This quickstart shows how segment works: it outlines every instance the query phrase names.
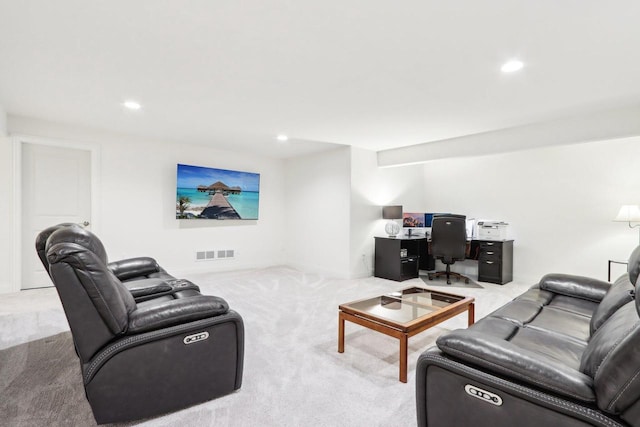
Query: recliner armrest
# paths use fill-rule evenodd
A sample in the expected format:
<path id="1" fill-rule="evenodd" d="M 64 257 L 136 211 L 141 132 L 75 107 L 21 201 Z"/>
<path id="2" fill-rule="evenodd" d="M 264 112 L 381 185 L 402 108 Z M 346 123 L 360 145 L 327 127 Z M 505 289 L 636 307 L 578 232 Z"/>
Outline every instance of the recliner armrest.
<path id="1" fill-rule="evenodd" d="M 136 299 L 147 296 L 151 296 L 161 294 L 165 294 L 173 290 L 173 286 L 162 279 L 151 278 L 153 279 L 145 279 L 123 282 L 123 284 Z"/>
<path id="2" fill-rule="evenodd" d="M 108 268 L 114 273 L 119 280 L 124 281 L 136 277 L 145 277 L 153 273 L 164 271 L 158 264 L 156 260 L 150 257 L 137 257 L 111 262 L 108 264 Z"/>
<path id="3" fill-rule="evenodd" d="M 540 289 L 546 290 L 558 294 L 585 299 L 596 302 L 600 302 L 604 297 L 611 285 L 611 283 L 589 277 L 566 274 L 553 273 L 543 276 L 539 283 Z"/>
<path id="4" fill-rule="evenodd" d="M 513 378 L 534 387 L 545 389 L 555 394 L 560 394 L 572 399 L 576 399 L 586 402 L 595 402 L 595 397 L 592 378 L 570 367 L 562 365 L 552 359 L 520 347 L 508 341 L 468 329 L 466 330 L 456 330 L 439 337 L 436 342 L 438 347 L 446 354 L 473 364 L 489 371 Z"/>
<path id="5" fill-rule="evenodd" d="M 127 334 L 135 334 L 159 329 L 179 324 L 216 316 L 224 314 L 229 311 L 229 307 L 226 301 L 220 297 L 199 295 L 193 297 L 177 299 L 170 301 L 162 301 L 157 304 L 150 304 L 138 308 L 130 313 Z"/>

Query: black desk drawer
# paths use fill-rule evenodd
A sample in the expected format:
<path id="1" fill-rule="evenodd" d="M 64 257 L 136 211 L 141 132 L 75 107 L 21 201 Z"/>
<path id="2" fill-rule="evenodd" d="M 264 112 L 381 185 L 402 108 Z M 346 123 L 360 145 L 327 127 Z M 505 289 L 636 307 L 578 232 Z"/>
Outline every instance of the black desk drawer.
<path id="1" fill-rule="evenodd" d="M 502 259 L 502 254 L 494 251 L 489 251 L 485 252 L 481 252 L 478 259 L 481 264 L 484 262 L 489 261 L 500 263 Z"/>
<path id="2" fill-rule="evenodd" d="M 502 270 L 502 263 L 498 260 L 483 259 L 485 260 L 479 260 L 478 271 L 478 275 L 481 276 L 500 278 Z"/>
<path id="3" fill-rule="evenodd" d="M 513 269 L 513 240 L 497 241 L 485 241 L 479 241 L 478 274 L 478 280 L 481 281 L 499 284 L 504 284 L 512 281 Z"/>
<path id="4" fill-rule="evenodd" d="M 403 278 L 412 277 L 418 277 L 418 258 L 405 258 L 401 260 L 401 275 Z"/>
<path id="5" fill-rule="evenodd" d="M 480 255 L 484 254 L 482 253 L 489 254 L 494 254 L 501 255 L 502 253 L 502 242 L 498 242 L 482 241 L 479 246 L 480 248 Z"/>

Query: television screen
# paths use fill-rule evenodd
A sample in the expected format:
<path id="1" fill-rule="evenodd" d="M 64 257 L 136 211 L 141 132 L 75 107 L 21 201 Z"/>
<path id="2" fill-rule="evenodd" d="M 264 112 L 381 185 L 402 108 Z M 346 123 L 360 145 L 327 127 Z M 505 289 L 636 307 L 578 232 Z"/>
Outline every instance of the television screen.
<path id="1" fill-rule="evenodd" d="M 421 228 L 425 227 L 425 213 L 403 213 L 403 227 L 410 228 Z"/>
<path id="2" fill-rule="evenodd" d="M 254 173 L 179 164 L 177 164 L 177 184 L 176 219 L 212 219 L 225 220 L 229 219 L 246 220 L 258 220 L 260 174 Z"/>

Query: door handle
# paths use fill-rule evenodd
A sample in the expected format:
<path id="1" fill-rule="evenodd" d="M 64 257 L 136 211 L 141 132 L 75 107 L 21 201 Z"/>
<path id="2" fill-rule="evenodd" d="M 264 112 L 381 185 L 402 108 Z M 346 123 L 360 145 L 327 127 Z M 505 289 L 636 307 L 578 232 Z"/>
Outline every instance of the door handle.
<path id="1" fill-rule="evenodd" d="M 83 221 L 80 225 L 84 227 L 86 227 L 90 225 L 90 222 L 85 220 L 86 221 Z"/>

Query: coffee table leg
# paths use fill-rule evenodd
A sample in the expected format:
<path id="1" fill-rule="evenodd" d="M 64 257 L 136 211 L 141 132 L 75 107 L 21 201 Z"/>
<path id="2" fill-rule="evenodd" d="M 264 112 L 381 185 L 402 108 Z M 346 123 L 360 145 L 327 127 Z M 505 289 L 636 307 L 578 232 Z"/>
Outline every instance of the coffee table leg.
<path id="1" fill-rule="evenodd" d="M 339 321 L 338 352 L 343 354 L 344 350 L 344 335 L 345 321 L 342 312 L 339 312 Z"/>
<path id="2" fill-rule="evenodd" d="M 472 303 L 469 305 L 468 312 L 468 325 L 470 326 L 474 324 L 475 318 L 475 307 L 474 303 Z"/>
<path id="3" fill-rule="evenodd" d="M 403 335 L 399 338 L 400 342 L 400 367 L 399 380 L 404 383 L 408 382 L 407 381 L 407 370 L 408 348 L 408 334 L 401 334 Z"/>

